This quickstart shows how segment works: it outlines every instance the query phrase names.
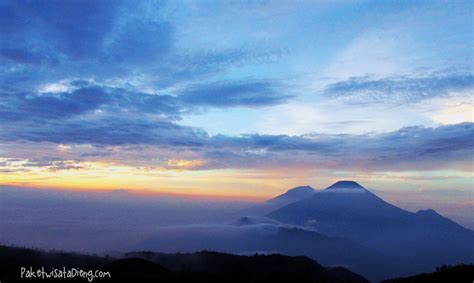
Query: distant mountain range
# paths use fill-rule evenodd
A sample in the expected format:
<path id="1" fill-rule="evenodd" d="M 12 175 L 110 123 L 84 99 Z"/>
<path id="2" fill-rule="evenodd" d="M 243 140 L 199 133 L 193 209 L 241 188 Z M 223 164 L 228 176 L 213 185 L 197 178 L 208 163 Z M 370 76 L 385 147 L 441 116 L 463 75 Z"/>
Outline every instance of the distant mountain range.
<path id="1" fill-rule="evenodd" d="M 273 250 L 292 255 L 307 255 L 325 264 L 343 264 L 373 280 L 379 280 L 389 277 L 402 276 L 432 270 L 438 265 L 449 264 L 474 263 L 474 232 L 437 213 L 433 210 L 421 210 L 415 213 L 404 210 L 388 203 L 356 182 L 352 181 L 340 181 L 322 190 L 316 190 L 308 186 L 296 187 L 279 196 L 245 211 L 255 217 L 243 217 L 237 222 L 241 225 L 255 225 L 259 223 L 271 223 L 276 221 L 282 225 L 297 227 L 291 230 L 282 230 L 275 236 L 258 240 L 266 243 L 259 246 L 270 249 L 269 245 L 278 237 L 285 238 L 272 245 Z"/>
<path id="2" fill-rule="evenodd" d="M 304 199 L 294 202 L 268 214 L 268 217 L 284 223 L 289 223 L 304 226 L 310 226 L 329 236 L 343 237 L 385 252 L 400 253 L 400 255 L 418 255 L 422 252 L 431 251 L 432 255 L 448 259 L 450 255 L 461 260 L 471 259 L 474 254 L 474 232 L 440 215 L 433 210 L 423 210 L 413 213 L 399 208 L 386 202 L 355 182 L 347 181 L 341 181 Z"/>

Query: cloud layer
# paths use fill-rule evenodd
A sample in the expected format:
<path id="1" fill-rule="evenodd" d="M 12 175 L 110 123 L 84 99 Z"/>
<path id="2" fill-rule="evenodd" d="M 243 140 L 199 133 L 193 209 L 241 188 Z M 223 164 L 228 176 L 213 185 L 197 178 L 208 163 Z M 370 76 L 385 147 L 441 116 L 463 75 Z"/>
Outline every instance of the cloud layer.
<path id="1" fill-rule="evenodd" d="M 271 135 L 246 135 L 238 137 L 232 137 L 220 135 L 210 136 L 203 131 L 166 122 L 139 120 L 101 119 L 89 123 L 69 122 L 57 124 L 35 125 L 30 129 L 11 130 L 2 136 L 4 143 L 22 139 L 28 143 L 44 142 L 75 145 L 77 149 L 70 150 L 69 158 L 78 162 L 82 162 L 92 159 L 113 160 L 113 156 L 125 164 L 132 164 L 144 167 L 175 167 L 169 164 L 182 165 L 188 170 L 235 168 L 256 168 L 265 169 L 290 167 L 369 171 L 402 170 L 419 170 L 440 169 L 454 166 L 463 170 L 468 170 L 473 152 L 474 124 L 470 123 L 443 126 L 435 128 L 415 127 L 404 128 L 397 131 L 381 134 L 347 135 L 336 135 L 314 134 L 303 136 Z M 80 150 L 82 144 L 93 145 L 87 153 Z M 55 147 L 49 153 L 44 151 L 44 156 L 59 155 Z M 149 147 L 150 156 L 144 157 L 142 146 Z M 188 163 L 171 162 L 168 160 L 189 160 Z M 119 159 L 122 154 L 131 160 Z M 42 162 L 35 161 L 31 164 L 42 165 Z"/>

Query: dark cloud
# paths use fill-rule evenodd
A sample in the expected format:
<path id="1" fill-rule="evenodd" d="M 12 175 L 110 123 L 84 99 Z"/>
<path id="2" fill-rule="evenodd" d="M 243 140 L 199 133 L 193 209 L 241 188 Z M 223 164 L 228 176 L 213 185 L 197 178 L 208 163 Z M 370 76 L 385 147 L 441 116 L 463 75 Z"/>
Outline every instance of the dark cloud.
<path id="1" fill-rule="evenodd" d="M 112 145 L 141 144 L 157 144 L 167 146 L 177 146 L 181 145 L 194 146 L 200 145 L 201 141 L 200 132 L 194 128 L 180 126 L 171 122 L 155 120 L 147 120 L 136 118 L 129 118 L 107 117 L 108 118 L 95 119 L 86 121 L 78 120 L 51 122 L 40 124 L 18 124 L 19 128 L 11 130 L 9 134 L 2 135 L 1 139 L 5 141 L 24 140 L 36 142 L 68 143 L 75 144 L 90 144 L 107 146 Z"/>
<path id="2" fill-rule="evenodd" d="M 222 107 L 249 106 L 253 107 L 279 104 L 289 99 L 291 96 L 281 94 L 277 84 L 263 81 L 253 81 L 248 82 L 214 83 L 195 86 L 184 91 L 179 97 L 183 102 L 190 105 Z"/>
<path id="3" fill-rule="evenodd" d="M 58 127 L 64 130 L 64 124 L 69 129 L 76 129 L 79 121 L 85 125 L 81 128 L 90 128 L 100 129 L 104 117 L 111 120 L 115 118 L 120 121 L 121 127 L 114 122 L 114 126 L 123 129 L 127 126 L 132 126 L 136 124 L 136 128 L 142 128 L 146 122 L 140 120 L 151 119 L 150 123 L 159 128 L 166 124 L 180 119 L 182 115 L 193 112 L 204 107 L 234 107 L 239 106 L 256 107 L 281 103 L 290 96 L 279 96 L 277 86 L 267 82 L 210 83 L 178 92 L 174 95 L 168 95 L 138 92 L 131 91 L 124 88 L 116 88 L 98 85 L 85 81 L 74 81 L 67 83 L 68 91 L 58 92 L 0 92 L 0 121 L 12 123 L 25 122 L 30 122 L 30 125 L 21 125 L 27 133 L 29 127 L 36 128 L 35 132 L 41 129 L 44 122 L 53 127 Z M 36 127 L 34 123 L 42 123 Z M 99 123 L 94 127 L 93 122 Z M 137 121 L 131 124 L 129 123 L 133 120 Z"/>
<path id="4" fill-rule="evenodd" d="M 178 51 L 174 46 L 175 27 L 166 18 L 162 2 L 93 1 L 94 2 L 74 1 L 49 1 L 45 3 L 34 1 L 3 1 L 0 5 L 0 90 L 0 120 L 3 124 L 1 140 L 16 140 L 105 144 L 116 144 L 159 143 L 158 138 L 172 144 L 198 145 L 193 136 L 194 131 L 173 123 L 184 115 L 211 107 L 256 107 L 279 104 L 291 97 L 281 94 L 286 92 L 284 86 L 270 81 L 257 80 L 246 82 L 240 80 L 221 82 L 209 81 L 216 72 L 244 64 L 269 62 L 277 59 L 284 53 L 267 48 L 239 47 L 223 50 L 203 50 L 199 52 Z M 63 83 L 69 87 L 67 91 L 39 92 L 42 86 Z M 142 92 L 143 84 L 152 91 Z M 177 90 L 168 92 L 165 87 Z"/>
<path id="5" fill-rule="evenodd" d="M 96 55 L 100 52 L 106 34 L 113 28 L 114 20 L 120 5 L 120 1 L 97 1 L 87 2 L 75 0 L 69 1 L 58 1 L 54 0 L 45 2 L 31 1 L 2 1 L 0 30 L 3 34 L 2 46 L 6 47 L 1 50 L 0 54 L 4 59 L 11 60 L 15 62 L 36 64 L 45 62 L 51 59 L 61 60 L 61 56 L 66 56 L 74 58 L 81 58 Z"/>
<path id="6" fill-rule="evenodd" d="M 157 13 L 162 6 L 158 4 L 151 6 L 144 2 L 139 4 L 121 1 L 96 1 L 86 2 L 77 0 L 65 1 L 52 0 L 45 3 L 34 1 L 4 1 L 2 7 L 1 21 L 2 43 L 3 47 L 0 51 L 0 57 L 12 63 L 33 64 L 55 63 L 60 64 L 75 64 L 80 62 L 86 67 L 94 63 L 97 71 L 102 70 L 101 64 L 114 64 L 114 66 L 108 65 L 108 69 L 124 65 L 149 64 L 167 53 L 171 44 L 172 28 L 169 23 L 161 20 L 157 17 L 149 18 L 144 16 L 147 8 L 153 9 Z"/>
<path id="7" fill-rule="evenodd" d="M 0 120 L 9 121 L 44 119 L 54 119 L 63 118 L 86 113 L 92 110 L 98 109 L 102 105 L 110 101 L 108 94 L 101 89 L 96 87 L 88 87 L 69 92 L 40 94 L 34 93 L 0 93 L 2 100 L 0 107 Z"/>
<path id="8" fill-rule="evenodd" d="M 375 79 L 368 77 L 358 77 L 332 84 L 325 89 L 326 94 L 339 98 L 349 99 L 354 102 L 359 102 L 364 104 L 377 103 L 398 103 L 415 102 L 435 97 L 446 95 L 451 91 L 460 91 L 474 88 L 474 75 L 470 73 L 440 73 L 427 76 L 411 77 L 404 76 Z"/>
<path id="9" fill-rule="evenodd" d="M 72 1 L 49 1 L 45 3 L 34 1 L 3 1 L 0 5 L 0 31 L 2 35 L 0 39 L 0 72 L 1 76 L 0 85 L 3 89 L 18 88 L 23 91 L 31 91 L 42 83 L 74 78 L 94 78 L 98 80 L 108 80 L 113 79 L 126 80 L 131 77 L 146 77 L 151 87 L 171 86 L 205 78 L 219 71 L 246 64 L 273 62 L 285 54 L 277 48 L 267 47 L 237 47 L 224 50 L 201 50 L 197 52 L 178 50 L 175 46 L 175 28 L 172 23 L 166 20 L 165 2 L 149 1 L 134 2 L 128 1 L 97 1 L 87 2 L 74 0 Z"/>

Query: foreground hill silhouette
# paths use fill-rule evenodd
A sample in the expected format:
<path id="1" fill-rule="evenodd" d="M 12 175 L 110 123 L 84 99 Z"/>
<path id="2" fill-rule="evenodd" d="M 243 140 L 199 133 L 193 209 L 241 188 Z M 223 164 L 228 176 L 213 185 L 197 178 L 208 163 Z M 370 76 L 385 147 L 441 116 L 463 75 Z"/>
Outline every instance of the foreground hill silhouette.
<path id="1" fill-rule="evenodd" d="M 84 282 L 85 278 L 46 280 L 48 279 L 20 279 L 20 267 L 37 269 L 43 267 L 47 270 L 51 268 L 74 268 L 86 270 L 99 270 L 111 272 L 111 277 L 103 279 L 97 278 L 92 281 L 96 282 L 252 282 L 333 282 L 341 283 L 346 282 L 363 283 L 370 282 L 362 277 L 342 267 L 325 268 L 315 261 L 305 257 L 292 257 L 275 254 L 268 255 L 241 256 L 211 252 L 203 252 L 184 254 L 165 254 L 146 252 L 129 253 L 120 259 L 58 252 L 48 252 L 22 248 L 0 246 L 0 281 L 5 282 L 38 282 L 61 281 Z"/>
<path id="2" fill-rule="evenodd" d="M 426 273 L 408 277 L 404 278 L 399 278 L 387 280 L 382 281 L 382 283 L 443 283 L 447 282 L 466 283 L 472 283 L 474 280 L 474 265 L 459 265 L 454 267 L 444 266 L 440 268 L 435 272 L 431 273 Z"/>

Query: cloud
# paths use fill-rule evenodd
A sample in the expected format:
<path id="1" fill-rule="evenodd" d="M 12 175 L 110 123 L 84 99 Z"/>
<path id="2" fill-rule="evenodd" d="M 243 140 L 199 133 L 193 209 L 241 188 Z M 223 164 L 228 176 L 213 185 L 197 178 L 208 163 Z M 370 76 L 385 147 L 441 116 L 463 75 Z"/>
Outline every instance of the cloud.
<path id="1" fill-rule="evenodd" d="M 0 120 L 7 121 L 31 120 L 38 119 L 50 119 L 65 118 L 86 113 L 92 110 L 98 109 L 102 105 L 110 101 L 109 97 L 101 88 L 94 87 L 80 89 L 70 92 L 57 93 L 53 94 L 49 93 L 41 95 L 34 93 L 0 93 L 3 102 L 0 106 Z"/>
<path id="2" fill-rule="evenodd" d="M 468 165 L 473 152 L 474 124 L 464 123 L 435 128 L 417 127 L 407 127 L 393 132 L 378 134 L 350 135 L 333 135 L 315 134 L 303 136 L 267 135 L 252 135 L 239 138 L 213 137 L 213 144 L 221 145 L 222 150 L 214 150 L 209 152 L 207 157 L 211 159 L 219 166 L 246 168 L 253 166 L 260 167 L 290 167 L 299 166 L 308 168 L 362 170 L 376 171 L 385 170 L 407 170 L 414 169 L 418 170 L 448 167 L 454 163 Z M 436 161 L 443 159 L 443 165 Z M 208 166 L 213 164 L 209 161 Z"/>
<path id="3" fill-rule="evenodd" d="M 53 172 L 61 170 L 72 170 L 79 169 L 83 168 L 80 164 L 75 161 L 69 160 L 63 160 L 59 158 L 47 157 L 43 157 L 43 158 L 36 160 L 30 160 L 22 166 L 27 167 L 45 167 L 49 171 L 53 171 Z"/>
<path id="4" fill-rule="evenodd" d="M 225 49 L 179 49 L 176 45 L 176 22 L 172 22 L 172 14 L 165 3 L 153 1 L 143 1 L 137 4 L 125 1 L 96 1 L 89 3 L 74 0 L 69 2 L 59 1 L 48 1 L 48 3 L 4 1 L 1 5 L 0 24 L 1 39 L 0 58 L 0 85 L 4 89 L 19 89 L 23 91 L 31 91 L 40 84 L 68 79 L 94 79 L 100 81 L 120 81 L 143 88 L 159 88 L 194 83 L 197 78 L 201 82 L 218 72 L 238 66 L 276 61 L 284 54 L 279 48 L 255 46 L 237 46 Z"/>
<path id="5" fill-rule="evenodd" d="M 6 233 L 0 233 L 0 239 L 2 243 L 50 248 L 96 252 L 115 250 L 128 250 L 129 246 L 142 241 L 149 237 L 150 230 L 155 230 L 161 226 L 179 225 L 184 226 L 195 223 L 216 223 L 227 222 L 229 217 L 250 204 L 245 202 L 199 199 L 183 196 L 160 194 L 142 194 L 131 191 L 86 191 L 39 189 L 0 186 L 0 198 L 2 202 L 0 209 L 0 229 Z M 60 240 L 66 237 L 68 241 Z M 113 240 L 109 235 L 114 235 Z M 56 232 L 51 233 L 52 229 Z"/>
<path id="6" fill-rule="evenodd" d="M 207 140 L 207 133 L 197 128 L 182 126 L 176 123 L 186 114 L 205 111 L 209 108 L 250 107 L 270 106 L 284 102 L 291 97 L 286 94 L 286 85 L 262 78 L 245 81 L 239 78 L 223 80 L 215 77 L 216 73 L 244 65 L 271 62 L 279 59 L 283 54 L 278 48 L 254 46 L 233 46 L 222 49 L 177 49 L 176 22 L 173 22 L 172 12 L 166 8 L 166 4 L 145 0 L 141 3 L 97 1 L 89 3 L 74 1 L 50 1 L 46 3 L 5 1 L 0 4 L 0 31 L 3 35 L 0 39 L 0 141 L 4 144 L 14 144 L 37 156 L 52 156 L 51 152 L 43 151 L 45 143 L 81 145 L 93 145 L 98 150 L 79 152 L 76 156 L 68 150 L 68 154 L 75 160 L 112 158 L 112 154 L 101 148 L 119 146 L 124 151 L 127 146 L 154 146 L 162 148 L 179 147 L 194 148 L 203 147 Z M 183 158 L 167 156 L 169 160 L 199 160 L 199 158 Z M 28 160 L 32 156 L 18 156 Z M 8 151 L 16 156 L 17 150 Z"/>
<path id="7" fill-rule="evenodd" d="M 120 2 L 97 1 L 86 3 L 74 0 L 66 3 L 62 1 L 48 1 L 48 3 L 41 3 L 33 1 L 20 2 L 10 1 L 4 1 L 2 5 L 2 16 L 1 31 L 3 35 L 2 46 L 4 46 L 0 53 L 3 59 L 19 63 L 36 64 L 55 62 L 61 60 L 61 55 L 73 58 L 83 58 L 97 55 L 100 51 L 104 40 L 104 36 L 113 28 L 113 20 L 117 14 Z"/>
<path id="8" fill-rule="evenodd" d="M 167 95 L 132 91 L 124 88 L 117 88 L 98 85 L 88 81 L 72 81 L 58 85 L 46 85 L 37 92 L 1 92 L 2 104 L 0 104 L 0 120 L 12 122 L 24 120 L 70 118 L 97 112 L 114 116 L 141 115 L 147 114 L 158 115 L 171 121 L 179 119 L 182 114 L 189 113 L 204 107 L 235 107 L 239 106 L 256 107 L 272 105 L 283 102 L 291 96 L 280 96 L 278 86 L 268 82 L 257 81 L 249 82 L 235 82 L 200 84 L 201 85 L 177 91 L 174 95 Z M 83 121 L 90 122 L 94 119 L 83 117 Z"/>
<path id="9" fill-rule="evenodd" d="M 190 166 L 177 166 L 184 170 L 193 170 L 235 168 L 254 168 L 259 169 L 284 167 L 373 170 L 397 170 L 443 168 L 455 165 L 465 167 L 472 153 L 473 123 L 467 123 L 442 126 L 437 128 L 409 127 L 386 133 L 359 134 L 253 135 L 230 136 L 222 135 L 211 136 L 202 129 L 180 125 L 179 121 L 183 115 L 211 107 L 228 107 L 239 106 L 256 107 L 280 103 L 289 97 L 280 95 L 280 85 L 265 81 L 204 83 L 176 90 L 169 94 L 139 92 L 124 88 L 105 86 L 92 81 L 76 80 L 61 82 L 61 87 L 49 88 L 51 92 L 1 92 L 0 119 L 3 123 L 0 138 L 1 143 L 25 142 L 34 149 L 34 143 L 52 143 L 58 145 L 91 145 L 96 148 L 119 147 L 115 153 L 104 150 L 74 152 L 68 151 L 68 160 L 82 161 L 99 157 L 108 160 L 118 159 L 126 165 L 131 164 L 138 166 L 157 166 L 163 168 L 177 167 L 166 160 L 199 160 Z M 424 95 L 424 89 L 436 89 L 441 92 L 452 88 L 471 87 L 471 76 L 455 76 L 451 78 L 435 79 L 405 79 L 398 86 L 392 78 L 371 83 L 367 81 L 330 86 L 333 92 L 385 88 L 395 91 L 413 89 L 413 95 Z M 162 155 L 155 162 L 133 150 L 128 146 L 147 146 Z M 131 151 L 126 160 L 116 156 Z M 58 164 L 57 169 L 68 169 L 66 164 Z M 441 158 L 445 164 L 434 163 Z M 90 156 L 91 152 L 101 156 Z"/>
<path id="10" fill-rule="evenodd" d="M 397 76 L 380 78 L 380 79 L 369 77 L 355 77 L 328 85 L 325 90 L 326 94 L 336 98 L 364 104 L 381 103 L 394 103 L 398 104 L 405 103 L 411 103 L 442 96 L 446 96 L 452 92 L 474 89 L 474 75 L 470 73 L 459 73 L 447 74 L 443 73 L 441 74 L 431 74 L 427 76 Z"/>
<path id="11" fill-rule="evenodd" d="M 45 142 L 60 143 L 105 145 L 148 144 L 157 144 L 167 146 L 179 145 L 194 146 L 199 145 L 201 140 L 199 136 L 202 134 L 199 130 L 188 127 L 184 127 L 167 121 L 136 119 L 129 118 L 107 117 L 86 121 L 76 120 L 64 122 L 49 122 L 42 125 L 35 125 L 29 129 L 27 123 L 23 124 L 19 124 L 23 128 L 16 129 L 12 129 L 9 134 L 2 135 L 1 139 L 9 141 L 16 140 L 26 140 L 36 142 Z"/>
<path id="12" fill-rule="evenodd" d="M 72 160 L 66 160 L 59 157 L 48 156 L 39 158 L 26 159 L 0 158 L 0 160 L 5 160 L 0 163 L 0 170 L 5 173 L 8 172 L 12 173 L 21 172 L 25 172 L 29 171 L 34 168 L 44 168 L 49 171 L 53 172 L 63 170 L 72 170 L 79 169 L 83 168 L 79 162 Z"/>
<path id="13" fill-rule="evenodd" d="M 420 126 L 403 128 L 392 132 L 355 135 L 351 134 L 311 134 L 299 136 L 277 135 L 210 136 L 201 130 L 166 121 L 122 118 L 114 118 L 100 119 L 88 122 L 81 121 L 39 125 L 32 128 L 15 128 L 3 132 L 0 137 L 3 142 L 13 142 L 21 140 L 27 143 L 45 143 L 80 145 L 92 145 L 91 152 L 100 152 L 99 158 L 105 160 L 118 160 L 125 165 L 148 167 L 175 168 L 178 164 L 180 170 L 204 170 L 234 168 L 241 169 L 276 169 L 281 168 L 357 170 L 362 171 L 407 170 L 422 170 L 460 168 L 470 168 L 474 136 L 474 123 L 466 123 L 429 128 Z M 69 160 L 86 161 L 97 157 L 87 155 L 88 151 L 75 150 L 75 146 L 66 152 Z M 54 154 L 47 151 L 42 152 L 45 156 Z M 57 147 L 52 147 L 57 155 Z"/>
<path id="14" fill-rule="evenodd" d="M 150 233 L 151 236 L 138 243 L 135 249 L 158 250 L 165 252 L 176 252 L 208 250 L 227 252 L 255 252 L 258 245 L 253 242 L 260 242 L 277 235 L 280 229 L 285 229 L 284 225 L 274 224 L 262 224 L 238 226 L 234 225 L 212 225 L 214 224 L 202 225 L 197 224 L 193 225 L 188 225 L 164 227 L 159 227 Z"/>
<path id="15" fill-rule="evenodd" d="M 284 102 L 288 96 L 280 95 L 284 88 L 276 83 L 260 80 L 246 82 L 229 80 L 222 82 L 208 81 L 207 75 L 240 64 L 268 57 L 272 53 L 249 47 L 224 50 L 209 50 L 195 51 L 177 50 L 173 47 L 175 27 L 166 18 L 163 5 L 155 2 L 130 3 L 99 1 L 93 3 L 52 1 L 38 8 L 39 2 L 2 2 L 2 32 L 0 56 L 0 100 L 0 118 L 6 129 L 22 128 L 27 140 L 38 139 L 46 127 L 58 127 L 64 132 L 85 134 L 83 142 L 94 133 L 101 134 L 106 126 L 118 127 L 115 136 L 122 137 L 126 125 L 141 128 L 156 122 L 158 129 L 180 119 L 183 114 L 200 110 L 207 107 L 266 106 Z M 51 129 L 52 135 L 42 138 L 46 140 L 59 135 L 61 131 Z M 122 125 L 110 124 L 116 116 Z M 199 86 L 194 80 L 200 78 Z M 83 127 L 77 125 L 84 121 Z M 97 143 L 95 138 L 90 143 Z"/>
<path id="16" fill-rule="evenodd" d="M 279 104 L 289 99 L 292 96 L 286 95 L 282 95 L 279 91 L 278 85 L 274 83 L 262 81 L 256 81 L 250 82 L 217 83 L 194 86 L 184 91 L 179 97 L 184 102 L 191 105 L 205 106 L 224 107 L 247 106 L 253 107 L 273 105 Z"/>

